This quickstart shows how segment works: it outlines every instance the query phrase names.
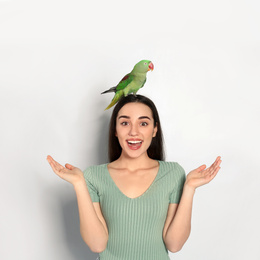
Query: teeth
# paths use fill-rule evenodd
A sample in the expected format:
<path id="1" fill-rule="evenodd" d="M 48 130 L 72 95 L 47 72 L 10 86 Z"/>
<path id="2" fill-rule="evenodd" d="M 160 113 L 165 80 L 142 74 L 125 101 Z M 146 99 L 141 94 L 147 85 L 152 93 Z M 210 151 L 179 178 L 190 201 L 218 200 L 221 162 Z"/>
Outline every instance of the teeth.
<path id="1" fill-rule="evenodd" d="M 143 141 L 128 141 L 128 143 L 133 144 L 141 143 Z"/>

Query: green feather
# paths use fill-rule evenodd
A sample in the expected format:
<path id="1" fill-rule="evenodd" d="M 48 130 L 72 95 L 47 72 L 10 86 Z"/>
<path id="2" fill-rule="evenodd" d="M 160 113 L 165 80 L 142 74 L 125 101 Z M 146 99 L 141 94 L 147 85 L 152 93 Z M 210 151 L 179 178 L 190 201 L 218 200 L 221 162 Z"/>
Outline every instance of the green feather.
<path id="1" fill-rule="evenodd" d="M 116 104 L 123 95 L 123 91 L 121 90 L 116 92 L 114 97 L 109 105 L 105 110 L 107 110 Z"/>
<path id="2" fill-rule="evenodd" d="M 116 88 L 116 91 L 123 90 L 127 85 L 131 83 L 134 78 L 134 75 L 133 75 L 130 73 L 128 74 L 123 78 L 127 77 L 129 77 L 125 80 L 122 79 L 119 83 Z"/>

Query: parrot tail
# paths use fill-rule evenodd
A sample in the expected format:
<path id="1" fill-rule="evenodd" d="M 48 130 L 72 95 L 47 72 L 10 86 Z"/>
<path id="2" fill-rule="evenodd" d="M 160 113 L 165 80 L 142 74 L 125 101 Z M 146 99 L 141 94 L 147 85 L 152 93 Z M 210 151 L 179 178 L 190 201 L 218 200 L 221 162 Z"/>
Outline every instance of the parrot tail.
<path id="1" fill-rule="evenodd" d="M 123 96 L 123 91 L 121 90 L 117 92 L 116 93 L 114 97 L 109 105 L 105 110 L 107 110 L 116 104 Z"/>
<path id="2" fill-rule="evenodd" d="M 102 94 L 108 93 L 111 92 L 116 92 L 116 87 L 113 87 L 101 93 Z"/>

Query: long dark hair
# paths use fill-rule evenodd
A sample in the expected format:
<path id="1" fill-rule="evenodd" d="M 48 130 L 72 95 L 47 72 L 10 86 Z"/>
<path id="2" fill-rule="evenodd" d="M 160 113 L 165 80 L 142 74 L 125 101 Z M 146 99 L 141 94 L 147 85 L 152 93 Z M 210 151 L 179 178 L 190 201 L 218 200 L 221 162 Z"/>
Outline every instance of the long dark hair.
<path id="1" fill-rule="evenodd" d="M 148 156 L 152 159 L 159 160 L 164 160 L 163 134 L 162 131 L 158 112 L 153 102 L 148 98 L 144 96 L 140 95 L 128 95 L 128 96 L 121 98 L 115 107 L 111 116 L 110 122 L 109 135 L 109 145 L 108 149 L 109 157 L 109 161 L 111 162 L 118 159 L 121 155 L 122 149 L 116 136 L 115 137 L 116 129 L 116 121 L 118 113 L 121 108 L 128 103 L 135 103 L 133 102 L 141 103 L 148 106 L 151 109 L 154 121 L 154 127 L 157 126 L 157 132 L 155 137 L 153 137 L 151 144 L 147 151 Z"/>

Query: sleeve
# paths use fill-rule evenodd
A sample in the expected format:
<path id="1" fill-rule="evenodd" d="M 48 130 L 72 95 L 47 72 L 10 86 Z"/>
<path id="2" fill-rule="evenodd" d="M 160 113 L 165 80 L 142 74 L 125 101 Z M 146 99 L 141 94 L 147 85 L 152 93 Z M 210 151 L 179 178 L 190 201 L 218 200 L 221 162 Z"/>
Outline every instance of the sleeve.
<path id="1" fill-rule="evenodd" d="M 99 202 L 99 196 L 98 191 L 93 182 L 93 171 L 92 167 L 90 167 L 86 169 L 83 173 L 84 173 L 84 177 L 86 182 L 89 193 L 92 200 L 92 202 Z"/>
<path id="2" fill-rule="evenodd" d="M 177 163 L 175 163 L 174 168 L 174 188 L 171 194 L 170 195 L 170 202 L 168 203 L 179 203 L 181 198 L 184 184 L 186 179 L 186 175 L 184 169 Z"/>

